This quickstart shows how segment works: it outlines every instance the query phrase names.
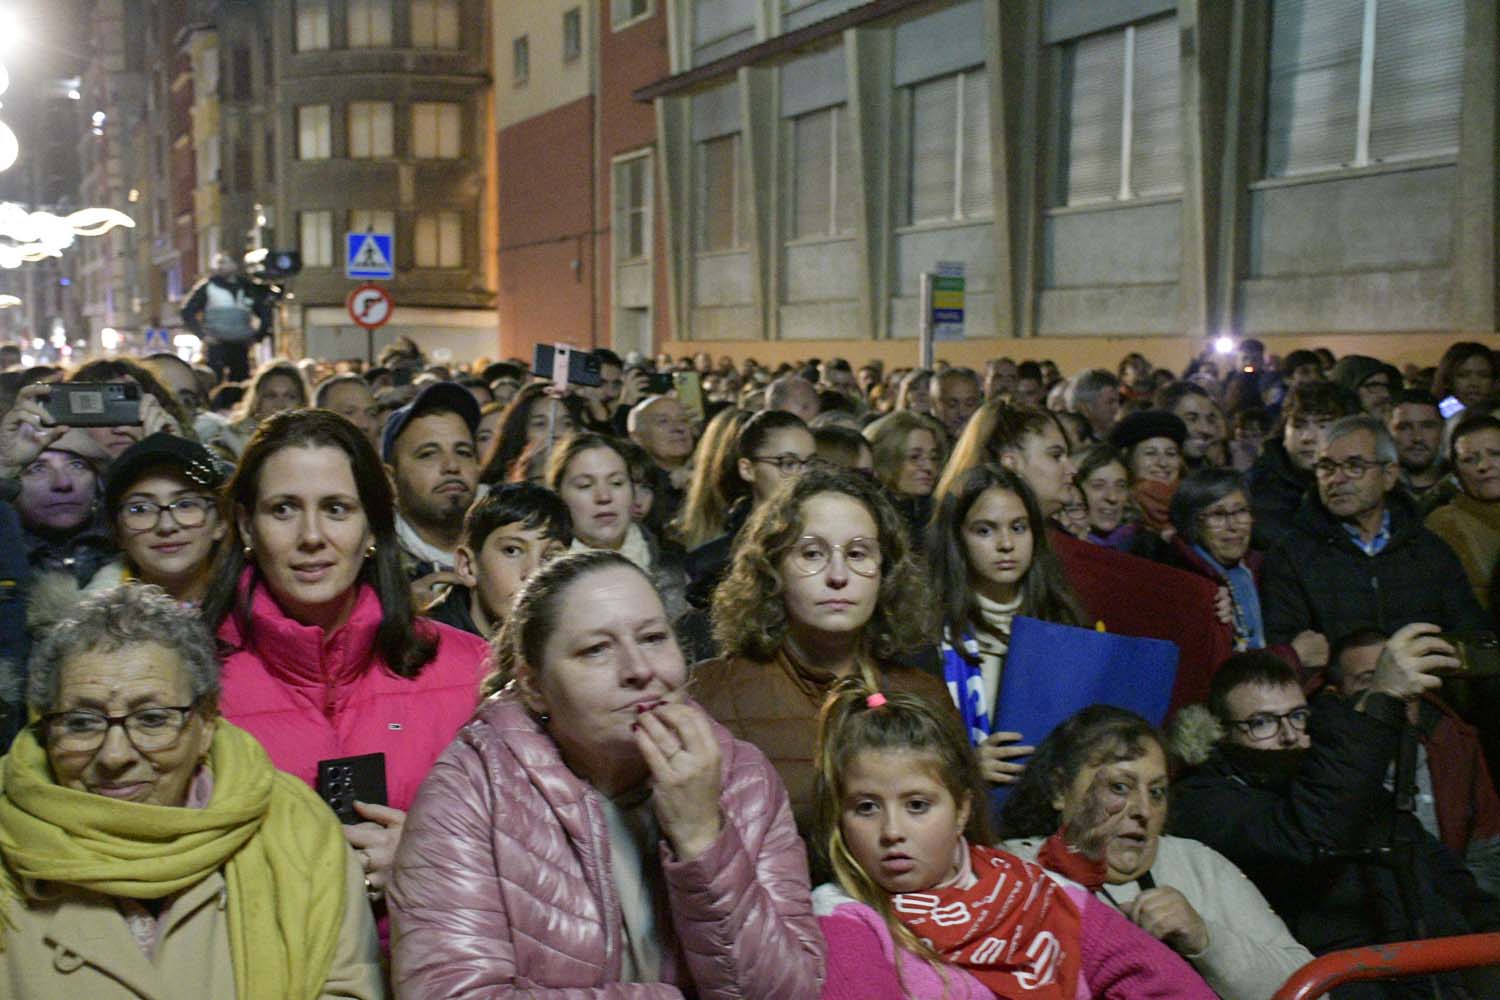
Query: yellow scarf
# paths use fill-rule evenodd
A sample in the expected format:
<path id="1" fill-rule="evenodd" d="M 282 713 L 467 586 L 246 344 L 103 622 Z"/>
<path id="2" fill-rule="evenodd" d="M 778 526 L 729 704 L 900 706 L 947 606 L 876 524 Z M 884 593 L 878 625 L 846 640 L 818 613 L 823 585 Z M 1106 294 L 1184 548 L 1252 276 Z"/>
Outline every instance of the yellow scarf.
<path id="1" fill-rule="evenodd" d="M 175 808 L 118 801 L 56 784 L 46 754 L 30 730 L 24 731 L 0 765 L 0 949 L 11 906 L 23 905 L 22 879 L 56 882 L 107 895 L 136 899 L 161 899 L 188 888 L 222 867 L 227 885 L 228 934 L 238 997 L 318 998 L 331 967 L 345 904 L 346 847 L 340 826 L 325 804 L 301 781 L 275 769 L 259 743 L 247 733 L 220 720 L 205 764 L 215 777 L 211 801 L 202 809 Z"/>

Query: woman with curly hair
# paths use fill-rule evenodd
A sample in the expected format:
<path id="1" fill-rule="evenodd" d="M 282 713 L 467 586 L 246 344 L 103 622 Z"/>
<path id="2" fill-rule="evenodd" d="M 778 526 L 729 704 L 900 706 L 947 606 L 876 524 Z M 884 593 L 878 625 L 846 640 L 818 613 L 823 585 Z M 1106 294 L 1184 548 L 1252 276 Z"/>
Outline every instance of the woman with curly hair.
<path id="1" fill-rule="evenodd" d="M 729 574 L 716 590 L 713 602 L 714 634 L 724 655 L 695 666 L 691 682 L 694 697 L 738 738 L 757 745 L 773 763 L 787 787 L 800 833 L 809 835 L 814 817 L 814 758 L 817 713 L 827 693 L 840 678 L 859 673 L 873 689 L 916 693 L 953 710 L 945 686 L 935 677 L 895 661 L 934 639 L 935 618 L 931 589 L 901 519 L 876 481 L 845 469 L 813 469 L 757 507 L 741 536 Z"/>

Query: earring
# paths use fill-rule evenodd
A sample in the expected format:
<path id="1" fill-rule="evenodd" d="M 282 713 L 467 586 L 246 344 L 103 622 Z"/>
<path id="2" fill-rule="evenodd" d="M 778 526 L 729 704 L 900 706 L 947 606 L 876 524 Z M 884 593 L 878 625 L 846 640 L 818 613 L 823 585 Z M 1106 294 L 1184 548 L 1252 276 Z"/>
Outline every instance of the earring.
<path id="1" fill-rule="evenodd" d="M 244 559 L 248 562 L 253 562 L 253 549 L 247 544 L 243 549 L 243 553 Z"/>
<path id="2" fill-rule="evenodd" d="M 372 541 L 367 547 L 364 554 L 366 559 L 375 557 L 377 551 L 376 544 Z"/>

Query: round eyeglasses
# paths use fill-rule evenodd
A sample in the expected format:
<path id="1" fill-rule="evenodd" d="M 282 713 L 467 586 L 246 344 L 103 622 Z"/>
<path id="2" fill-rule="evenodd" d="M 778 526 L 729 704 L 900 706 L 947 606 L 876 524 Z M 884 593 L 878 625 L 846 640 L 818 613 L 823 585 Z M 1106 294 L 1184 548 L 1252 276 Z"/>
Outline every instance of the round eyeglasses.
<path id="1" fill-rule="evenodd" d="M 164 505 L 149 501 L 130 501 L 120 508 L 121 520 L 127 529 L 139 532 L 150 531 L 157 527 L 163 513 L 169 514 L 179 527 L 187 529 L 200 527 L 205 524 L 210 510 L 214 508 L 214 501 L 206 497 L 188 496 Z"/>
<path id="2" fill-rule="evenodd" d="M 800 538 L 790 551 L 788 557 L 790 567 L 797 576 L 812 576 L 822 572 L 831 565 L 834 553 L 840 554 L 847 569 L 854 574 L 864 577 L 875 577 L 881 570 L 881 556 L 878 542 L 872 539 L 857 537 L 841 545 L 835 545 L 818 536 L 808 535 Z"/>
<path id="3" fill-rule="evenodd" d="M 136 750 L 145 753 L 166 750 L 177 743 L 194 708 L 195 703 L 185 706 L 143 708 L 121 716 L 111 716 L 89 710 L 75 710 L 46 715 L 39 720 L 48 746 L 62 752 L 93 752 L 103 745 L 110 728 L 119 724 Z"/>

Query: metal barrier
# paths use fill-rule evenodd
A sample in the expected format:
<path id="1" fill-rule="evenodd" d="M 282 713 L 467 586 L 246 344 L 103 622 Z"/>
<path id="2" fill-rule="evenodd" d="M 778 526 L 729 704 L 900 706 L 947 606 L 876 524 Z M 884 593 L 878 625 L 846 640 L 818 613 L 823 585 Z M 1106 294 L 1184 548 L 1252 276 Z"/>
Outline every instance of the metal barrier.
<path id="1" fill-rule="evenodd" d="M 1500 933 L 1487 933 L 1396 943 L 1345 950 L 1326 954 L 1305 965 L 1289 979 L 1271 1000 L 1308 1000 L 1321 996 L 1331 989 L 1348 983 L 1449 971 L 1480 966 L 1500 964 Z"/>

